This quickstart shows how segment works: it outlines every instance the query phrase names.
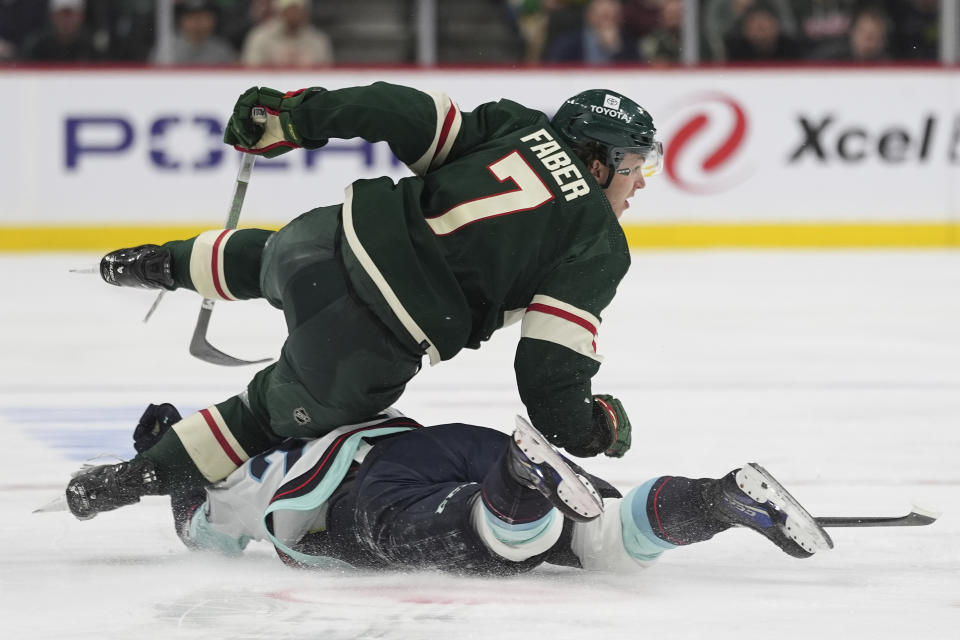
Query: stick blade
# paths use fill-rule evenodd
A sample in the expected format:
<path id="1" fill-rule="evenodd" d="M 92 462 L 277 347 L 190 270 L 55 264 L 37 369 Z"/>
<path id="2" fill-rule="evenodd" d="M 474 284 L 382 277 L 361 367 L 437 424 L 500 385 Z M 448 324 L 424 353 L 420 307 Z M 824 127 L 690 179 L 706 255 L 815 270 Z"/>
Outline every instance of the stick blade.
<path id="1" fill-rule="evenodd" d="M 933 524 L 940 517 L 941 513 L 938 511 L 914 504 L 908 517 L 917 524 L 911 526 L 923 526 Z"/>
<path id="2" fill-rule="evenodd" d="M 819 524 L 824 527 L 891 527 L 924 526 L 930 525 L 937 521 L 940 514 L 933 510 L 914 505 L 907 515 L 896 517 L 821 517 L 816 519 Z"/>
<path id="3" fill-rule="evenodd" d="M 214 304 L 213 300 L 204 298 L 190 344 L 189 349 L 190 354 L 203 361 L 220 366 L 243 366 L 270 362 L 273 358 L 267 358 L 249 361 L 233 357 L 219 350 L 208 342 L 206 336 Z"/>
<path id="4" fill-rule="evenodd" d="M 244 366 L 265 363 L 272 361 L 272 358 L 266 358 L 255 360 L 245 360 L 233 357 L 219 350 L 205 340 L 198 341 L 192 341 L 189 350 L 190 354 L 203 361 L 220 366 Z"/>

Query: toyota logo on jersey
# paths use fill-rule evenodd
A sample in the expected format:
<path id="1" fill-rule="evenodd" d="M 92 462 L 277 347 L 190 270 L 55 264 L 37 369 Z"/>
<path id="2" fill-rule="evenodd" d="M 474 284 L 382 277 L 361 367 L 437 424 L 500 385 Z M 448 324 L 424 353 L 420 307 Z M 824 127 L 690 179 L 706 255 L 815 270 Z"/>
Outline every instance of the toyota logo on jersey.
<path id="1" fill-rule="evenodd" d="M 673 115 L 665 153 L 665 174 L 681 190 L 692 194 L 705 195 L 721 192 L 741 183 L 747 177 L 749 170 L 745 163 L 746 156 L 743 152 L 748 133 L 748 121 L 744 110 L 738 102 L 727 96 L 716 93 L 702 94 L 685 99 L 668 110 Z"/>

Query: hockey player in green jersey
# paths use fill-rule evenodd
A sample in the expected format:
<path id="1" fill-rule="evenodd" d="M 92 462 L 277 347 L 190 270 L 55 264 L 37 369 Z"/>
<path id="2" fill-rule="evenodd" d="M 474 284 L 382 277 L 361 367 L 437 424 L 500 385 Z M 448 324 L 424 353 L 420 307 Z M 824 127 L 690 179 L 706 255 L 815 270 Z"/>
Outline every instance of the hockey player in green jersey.
<path id="1" fill-rule="evenodd" d="M 621 402 L 608 395 L 594 395 L 590 382 L 600 365 L 596 336 L 602 314 L 631 261 L 619 220 L 631 198 L 662 165 L 662 151 L 650 113 L 628 98 L 610 90 L 587 90 L 565 101 L 553 118 L 506 99 L 463 113 L 446 95 L 383 83 L 336 90 L 314 88 L 288 93 L 256 87 L 239 96 L 224 139 L 242 151 L 271 157 L 297 148 L 320 149 L 331 137 L 384 141 L 416 175 L 394 182 L 386 177 L 349 184 L 342 205 L 313 209 L 278 230 L 212 230 L 190 239 L 114 251 L 101 260 L 101 275 L 111 285 L 192 290 L 217 301 L 262 297 L 283 310 L 289 332 L 278 361 L 255 375 L 244 392 L 180 420 L 158 443 L 129 462 L 97 468 L 72 480 L 66 491 L 72 512 L 82 518 L 138 501 L 140 496 L 220 481 L 249 458 L 290 437 L 320 437 L 337 426 L 365 419 L 394 403 L 427 356 L 432 364 L 452 358 L 464 347 L 477 348 L 499 328 L 518 320 L 522 326 L 514 363 L 519 393 L 533 424 L 554 444 L 577 456 L 622 455 L 630 446 L 630 424 Z M 255 106 L 269 113 L 265 126 L 251 119 Z"/>

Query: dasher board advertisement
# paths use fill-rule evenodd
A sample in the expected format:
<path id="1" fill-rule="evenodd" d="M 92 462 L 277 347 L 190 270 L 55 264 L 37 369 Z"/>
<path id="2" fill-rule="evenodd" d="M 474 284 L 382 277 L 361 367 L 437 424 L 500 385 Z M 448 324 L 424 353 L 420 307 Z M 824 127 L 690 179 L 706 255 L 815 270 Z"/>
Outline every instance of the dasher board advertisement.
<path id="1" fill-rule="evenodd" d="M 312 86 L 334 88 L 385 81 L 445 92 L 466 112 L 484 102 L 508 98 L 551 115 L 566 98 L 589 88 L 609 88 L 634 98 L 652 113 L 665 149 L 665 168 L 634 198 L 624 223 L 648 230 L 729 228 L 768 230 L 775 246 L 776 228 L 803 228 L 852 234 L 873 226 L 890 230 L 928 229 L 947 235 L 935 244 L 950 245 L 960 212 L 960 76 L 955 70 L 915 69 L 598 71 L 364 70 L 285 73 L 238 70 L 162 71 L 140 70 L 0 71 L 0 115 L 6 123 L 5 153 L 0 156 L 3 198 L 0 202 L 0 248 L 12 248 L 33 229 L 101 228 L 101 237 L 128 227 L 217 227 L 222 223 L 240 154 L 222 143 L 223 128 L 238 95 L 253 85 L 289 90 Z M 257 163 L 244 206 L 242 225 L 279 226 L 305 210 L 342 201 L 344 188 L 355 179 L 386 175 L 398 179 L 410 174 L 385 145 L 356 140 L 335 140 L 319 151 L 300 150 Z"/>

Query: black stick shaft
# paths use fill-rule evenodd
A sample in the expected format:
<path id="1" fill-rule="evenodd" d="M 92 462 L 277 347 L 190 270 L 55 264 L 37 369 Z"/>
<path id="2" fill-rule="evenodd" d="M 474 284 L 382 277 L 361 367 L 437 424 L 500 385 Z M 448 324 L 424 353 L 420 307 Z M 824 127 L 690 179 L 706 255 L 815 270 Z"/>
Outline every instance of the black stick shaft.
<path id="1" fill-rule="evenodd" d="M 931 524 L 936 521 L 936 517 L 911 511 L 908 515 L 897 517 L 821 517 L 815 519 L 821 527 L 883 527 L 906 526 L 923 526 Z"/>

